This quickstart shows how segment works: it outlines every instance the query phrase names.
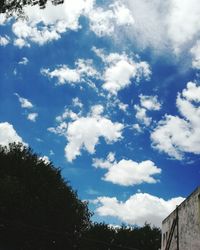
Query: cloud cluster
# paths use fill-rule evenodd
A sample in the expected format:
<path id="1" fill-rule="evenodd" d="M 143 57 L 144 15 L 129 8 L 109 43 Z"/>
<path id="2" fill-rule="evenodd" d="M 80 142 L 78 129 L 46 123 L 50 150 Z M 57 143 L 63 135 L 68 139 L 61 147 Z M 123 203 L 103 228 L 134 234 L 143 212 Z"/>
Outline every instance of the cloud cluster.
<path id="1" fill-rule="evenodd" d="M 34 108 L 34 105 L 27 99 L 22 97 L 17 93 L 16 93 L 13 95 L 17 96 L 18 99 L 21 105 L 21 108 L 26 109 L 28 109 L 29 110 Z M 27 115 L 27 119 L 33 122 L 35 122 L 38 116 L 38 113 L 34 112 L 29 112 Z M 21 61 L 18 63 L 26 65 L 28 63 L 27 59 L 28 61 L 28 59 L 23 58 L 22 61 Z"/>
<path id="2" fill-rule="evenodd" d="M 94 47 L 93 50 L 96 54 L 97 56 L 101 58 L 105 65 L 105 69 L 103 73 L 103 79 L 104 83 L 103 83 L 102 87 L 112 95 L 116 95 L 119 91 L 127 87 L 131 84 L 131 80 L 134 80 L 137 84 L 143 77 L 145 80 L 149 80 L 151 73 L 150 67 L 148 63 L 144 61 L 140 61 L 129 57 L 124 53 L 125 54 L 112 53 L 108 55 L 105 54 L 103 50 L 98 49 Z"/>
<path id="3" fill-rule="evenodd" d="M 97 168 L 102 168 L 107 170 L 106 174 L 104 175 L 103 180 L 124 186 L 139 185 L 137 184 L 146 183 L 155 183 L 159 181 L 152 176 L 161 173 L 161 169 L 156 166 L 153 162 L 149 160 L 143 161 L 139 163 L 132 160 L 127 160 L 123 159 L 118 162 L 115 159 L 114 154 L 110 153 L 107 158 L 106 160 L 98 159 L 93 159 L 93 165 Z"/>
<path id="4" fill-rule="evenodd" d="M 200 154 L 200 126 L 199 128 L 200 120 L 200 105 L 199 107 L 200 99 L 200 86 L 193 82 L 187 82 L 187 88 L 183 90 L 181 94 L 179 93 L 176 101 L 176 105 L 181 117 L 169 115 L 165 115 L 164 119 L 159 122 L 158 125 L 152 133 L 151 136 L 153 147 L 159 150 L 159 151 L 167 153 L 170 156 L 179 160 L 183 159 L 184 153 L 189 153 Z"/>
<path id="5" fill-rule="evenodd" d="M 67 0 L 61 5 L 53 6 L 51 2 L 47 2 L 46 8 L 41 10 L 36 6 L 29 6 L 25 8 L 25 12 L 28 17 L 28 21 L 26 20 L 19 20 L 14 23 L 12 28 L 14 33 L 16 37 L 14 44 L 20 48 L 26 46 L 30 47 L 30 43 L 33 42 L 42 45 L 46 43 L 51 41 L 58 40 L 65 31 L 71 30 L 76 31 L 81 28 L 79 21 L 80 16 L 85 16 L 89 22 L 90 30 L 94 32 L 97 36 L 110 35 L 115 29 L 115 27 L 128 26 L 133 24 L 134 22 L 133 18 L 128 8 L 120 1 L 118 1 L 114 4 L 110 4 L 104 8 L 97 5 L 95 0 Z"/>
<path id="6" fill-rule="evenodd" d="M 116 122 L 114 123 L 110 120 L 102 115 L 104 108 L 100 105 L 96 105 L 92 107 L 92 108 L 90 113 L 86 117 L 78 116 L 73 116 L 73 120 L 67 123 L 63 121 L 55 128 L 49 128 L 49 131 L 59 134 L 63 135 L 67 138 L 68 143 L 65 148 L 65 155 L 68 161 L 71 162 L 78 156 L 81 155 L 81 150 L 84 149 L 92 155 L 95 151 L 95 147 L 99 142 L 99 138 L 104 138 L 107 143 L 112 143 L 117 141 L 122 138 L 122 131 L 124 127 L 123 124 Z"/>
<path id="7" fill-rule="evenodd" d="M 151 223 L 153 225 L 160 227 L 163 219 L 177 207 L 180 203 L 185 199 L 181 197 L 173 198 L 169 200 L 165 200 L 156 196 L 153 196 L 147 193 L 138 193 L 131 196 L 125 201 L 120 201 L 115 197 L 99 197 L 94 201 L 98 206 L 96 213 L 101 216 L 110 216 L 118 218 L 121 221 L 125 223 L 134 225 L 143 226 L 145 222 Z"/>
<path id="8" fill-rule="evenodd" d="M 24 20 L 19 20 L 14 23 L 12 28 L 15 35 L 16 36 L 15 45 L 19 47 L 30 46 L 30 42 L 33 42 L 42 45 L 53 40 L 57 40 L 62 36 L 60 35 L 68 30 L 78 30 L 80 27 L 79 23 L 79 19 L 81 15 L 86 15 L 93 7 L 93 0 L 70 0 L 68 1 L 64 1 L 63 5 L 54 6 L 50 1 L 48 1 L 45 9 L 41 9 L 37 6 L 29 6 L 25 8 L 25 12 L 28 17 L 28 21 Z"/>
<path id="9" fill-rule="evenodd" d="M 135 111 L 136 109 L 136 114 L 135 116 L 138 121 L 146 126 L 148 126 L 151 124 L 152 120 L 152 118 L 147 115 L 147 111 L 155 111 L 160 110 L 161 106 L 161 105 L 158 100 L 158 97 L 156 96 L 146 96 L 141 94 L 140 96 L 139 94 L 140 101 L 140 105 L 135 104 L 134 107 Z M 137 130 L 139 131 L 138 125 L 136 129 Z"/>
<path id="10" fill-rule="evenodd" d="M 90 24 L 90 29 L 98 36 L 103 36 L 113 34 L 117 26 L 118 27 L 125 26 L 129 26 L 134 24 L 134 20 L 131 14 L 129 9 L 124 5 L 118 1 L 117 1 L 113 4 L 111 4 L 105 8 L 99 7 L 94 8 L 89 12 L 88 16 Z"/>
<path id="11" fill-rule="evenodd" d="M 0 144 L 3 146 L 8 146 L 9 143 L 15 142 L 19 142 L 24 143 L 22 139 L 17 133 L 14 128 L 13 125 L 7 122 L 4 122 L 0 123 Z"/>
<path id="12" fill-rule="evenodd" d="M 61 65 L 52 71 L 49 70 L 51 69 L 42 69 L 41 72 L 44 75 L 50 78 L 55 78 L 59 81 L 57 81 L 57 85 L 70 84 L 77 84 L 82 82 L 86 82 L 86 79 L 89 78 L 97 78 L 100 76 L 99 75 L 95 68 L 92 66 L 93 62 L 94 61 L 87 59 L 89 60 L 78 59 L 75 63 L 75 68 L 73 69 L 70 68 L 66 65 Z"/>

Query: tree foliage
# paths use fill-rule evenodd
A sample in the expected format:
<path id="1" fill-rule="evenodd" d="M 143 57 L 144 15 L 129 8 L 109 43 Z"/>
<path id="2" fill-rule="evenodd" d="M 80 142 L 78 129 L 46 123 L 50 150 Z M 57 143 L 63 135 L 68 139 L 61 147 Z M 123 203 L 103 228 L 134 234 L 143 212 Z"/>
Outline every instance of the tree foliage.
<path id="1" fill-rule="evenodd" d="M 0 147 L 0 242 L 8 245 L 8 242 L 15 249 L 24 249 L 28 250 L 47 249 L 49 250 L 54 249 L 77 249 L 77 245 L 82 232 L 88 227 L 90 220 L 90 212 L 88 211 L 87 204 L 78 199 L 77 195 L 61 176 L 60 170 L 54 167 L 51 163 L 47 163 L 43 160 L 29 148 L 26 147 L 21 144 L 10 144 L 8 148 L 4 147 Z"/>
<path id="2" fill-rule="evenodd" d="M 0 0 L 0 13 L 4 13 L 8 16 L 10 16 L 14 14 L 17 14 L 17 16 L 23 16 L 23 8 L 26 6 L 31 5 L 31 6 L 35 5 L 39 5 L 40 8 L 45 8 L 47 3 L 47 1 L 51 1 L 53 5 L 63 4 L 64 0 Z"/>
<path id="3" fill-rule="evenodd" d="M 93 223 L 89 229 L 85 231 L 84 238 L 83 236 L 80 250 L 118 250 L 122 249 L 143 250 L 159 250 L 161 243 L 161 232 L 159 228 L 153 227 L 146 223 L 143 227 L 128 227 L 124 226 L 117 228 L 110 227 L 106 224 L 102 223 Z"/>

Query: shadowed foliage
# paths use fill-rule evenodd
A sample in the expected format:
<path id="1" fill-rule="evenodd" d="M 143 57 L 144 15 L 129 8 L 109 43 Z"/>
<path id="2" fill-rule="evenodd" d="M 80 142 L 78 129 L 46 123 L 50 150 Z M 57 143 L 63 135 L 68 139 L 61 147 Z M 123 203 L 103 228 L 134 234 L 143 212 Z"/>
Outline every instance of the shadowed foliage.
<path id="1" fill-rule="evenodd" d="M 18 16 L 23 16 L 24 12 L 23 13 L 23 8 L 28 5 L 32 5 L 31 6 L 35 5 L 39 5 L 40 8 L 45 8 L 46 5 L 48 1 L 51 1 L 53 5 L 63 4 L 64 0 L 0 0 L 0 13 L 4 13 L 8 16 L 15 14 Z"/>
<path id="2" fill-rule="evenodd" d="M 84 236 L 82 239 L 81 250 L 116 250 L 121 249 L 128 250 L 158 250 L 161 245 L 161 232 L 159 228 L 153 227 L 146 223 L 143 227 L 129 227 L 123 226 L 118 228 L 114 228 L 110 227 L 106 224 L 102 223 L 96 223 L 91 225 L 89 229 L 85 231 Z"/>
<path id="3" fill-rule="evenodd" d="M 36 250 L 67 249 L 77 249 L 81 233 L 86 230 L 90 222 L 90 212 L 88 211 L 87 204 L 78 199 L 77 195 L 61 176 L 60 170 L 54 167 L 52 163 L 48 163 L 43 160 L 29 148 L 26 147 L 21 144 L 10 144 L 8 148 L 0 146 L 0 243 L 12 249 Z"/>

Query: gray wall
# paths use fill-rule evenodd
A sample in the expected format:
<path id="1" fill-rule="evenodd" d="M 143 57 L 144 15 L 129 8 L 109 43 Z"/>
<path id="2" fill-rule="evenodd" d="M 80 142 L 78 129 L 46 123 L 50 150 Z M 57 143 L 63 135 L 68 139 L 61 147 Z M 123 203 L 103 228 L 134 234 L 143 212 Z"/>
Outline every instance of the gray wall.
<path id="1" fill-rule="evenodd" d="M 178 236 L 179 240 L 179 250 L 200 250 L 200 187 L 199 186 L 183 203 L 182 202 L 178 208 L 178 213 L 179 217 L 178 228 L 179 232 Z M 162 226 L 162 250 L 165 250 L 165 248 L 167 240 L 171 227 L 174 218 L 176 218 L 176 210 L 175 210 L 163 221 Z M 177 250 L 177 226 L 176 226 L 174 231 L 170 248 L 170 250 Z"/>

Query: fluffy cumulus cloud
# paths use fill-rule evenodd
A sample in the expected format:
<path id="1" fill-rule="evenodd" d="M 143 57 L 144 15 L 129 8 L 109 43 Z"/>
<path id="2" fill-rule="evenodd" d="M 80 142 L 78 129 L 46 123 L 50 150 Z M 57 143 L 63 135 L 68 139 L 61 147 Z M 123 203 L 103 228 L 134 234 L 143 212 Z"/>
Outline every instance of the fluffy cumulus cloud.
<path id="1" fill-rule="evenodd" d="M 139 61 L 129 57 L 125 54 L 112 53 L 108 55 L 105 55 L 103 50 L 97 49 L 98 48 L 93 48 L 93 50 L 96 54 L 98 56 L 101 58 L 105 65 L 105 69 L 103 73 L 103 78 L 104 82 L 102 87 L 110 93 L 111 94 L 116 96 L 117 92 L 125 88 L 131 84 L 131 80 L 135 80 L 133 81 L 138 82 L 143 78 L 147 80 L 148 80 L 151 74 L 151 72 L 150 67 L 148 63 L 144 61 Z"/>
<path id="2" fill-rule="evenodd" d="M 161 173 L 161 169 L 156 166 L 152 161 L 148 160 L 139 163 L 132 160 L 125 160 L 123 159 L 118 162 L 115 160 L 114 155 L 110 153 L 107 158 L 106 160 L 98 159 L 94 159 L 93 161 L 93 165 L 98 168 L 102 168 L 107 169 L 107 171 L 103 178 L 103 180 L 124 186 L 139 185 L 137 184 L 146 183 L 156 183 L 158 180 L 153 177 L 154 175 L 159 174 Z"/>
<path id="3" fill-rule="evenodd" d="M 9 143 L 15 142 L 19 142 L 23 143 L 23 142 L 22 138 L 18 135 L 13 126 L 13 125 L 7 122 L 3 122 L 1 123 L 0 124 L 0 144 L 4 146 L 8 146 Z"/>
<path id="4" fill-rule="evenodd" d="M 50 78 L 55 78 L 59 81 L 57 81 L 57 85 L 62 85 L 67 83 L 70 84 L 74 84 L 86 81 L 87 78 L 94 78 L 92 77 L 98 78 L 99 75 L 97 71 L 93 68 L 92 63 L 93 65 L 93 61 L 88 59 L 89 60 L 87 60 L 80 59 L 75 62 L 75 68 L 73 69 L 69 68 L 67 65 L 63 65 L 59 66 L 51 72 L 50 69 L 42 69 L 41 72 L 44 75 Z"/>
<path id="5" fill-rule="evenodd" d="M 83 117 L 73 122 L 68 124 L 67 134 L 66 135 L 68 142 L 68 143 L 65 149 L 65 153 L 68 160 L 71 161 L 81 154 L 80 150 L 83 148 L 87 150 L 91 154 L 95 152 L 95 148 L 96 144 L 98 144 L 100 137 L 103 137 L 106 141 L 107 143 L 111 143 L 116 141 L 120 139 L 122 133 L 123 125 L 119 123 L 114 123 L 110 120 L 106 118 L 102 117 Z"/>
<path id="6" fill-rule="evenodd" d="M 160 121 L 158 125 L 152 133 L 151 136 L 152 142 L 154 147 L 160 151 L 166 153 L 170 156 L 180 160 L 182 159 L 185 153 L 189 153 L 200 154 L 200 126 L 199 128 L 200 120 L 200 105 L 199 107 L 200 99 L 200 86 L 193 82 L 189 82 L 186 89 L 183 90 L 181 94 L 179 93 L 177 97 L 176 103 L 180 116 L 165 115 L 164 119 Z"/>
<path id="7" fill-rule="evenodd" d="M 78 116 L 73 116 L 74 120 L 67 123 L 61 119 L 63 121 L 55 128 L 49 128 L 49 131 L 58 134 L 64 135 L 68 142 L 65 148 L 65 155 L 68 161 L 73 161 L 77 156 L 81 155 L 81 150 L 84 149 L 92 155 L 95 151 L 95 147 L 99 142 L 99 138 L 104 138 L 107 143 L 112 143 L 117 141 L 122 138 L 122 131 L 124 127 L 123 124 L 117 122 L 115 123 L 110 120 L 102 115 L 103 109 L 102 105 L 97 105 L 92 107 L 91 112 L 86 117 Z"/>
<path id="8" fill-rule="evenodd" d="M 134 225 L 143 226 L 145 222 L 151 223 L 153 225 L 160 227 L 163 219 L 176 208 L 176 205 L 178 205 L 185 199 L 181 197 L 174 198 L 167 200 L 145 193 L 138 193 L 131 196 L 125 201 L 120 201 L 115 197 L 98 197 L 95 201 L 98 206 L 96 210 L 97 214 L 101 216 L 110 216 L 118 218 L 122 222 Z"/>

